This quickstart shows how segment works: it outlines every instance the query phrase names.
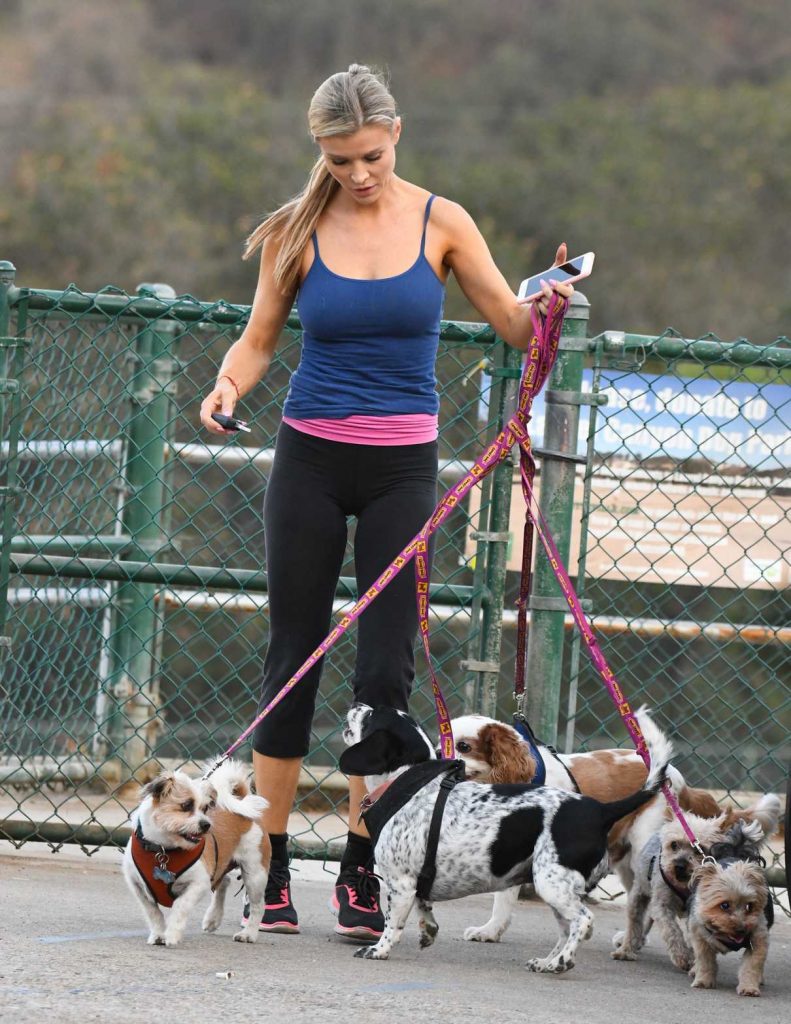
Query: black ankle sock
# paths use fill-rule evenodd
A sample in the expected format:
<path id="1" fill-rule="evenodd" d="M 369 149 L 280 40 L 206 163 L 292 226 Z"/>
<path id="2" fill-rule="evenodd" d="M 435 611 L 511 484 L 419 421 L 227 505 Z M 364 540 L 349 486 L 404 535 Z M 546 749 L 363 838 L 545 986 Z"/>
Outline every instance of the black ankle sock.
<path id="1" fill-rule="evenodd" d="M 351 865 L 360 866 L 371 869 L 373 865 L 373 847 L 370 838 L 349 831 L 347 837 L 347 843 L 341 859 L 341 867 L 345 868 Z"/>
<path id="2" fill-rule="evenodd" d="M 272 847 L 272 861 L 287 867 L 289 862 L 288 849 L 288 833 L 278 834 L 271 834 L 270 832 L 269 837 Z"/>

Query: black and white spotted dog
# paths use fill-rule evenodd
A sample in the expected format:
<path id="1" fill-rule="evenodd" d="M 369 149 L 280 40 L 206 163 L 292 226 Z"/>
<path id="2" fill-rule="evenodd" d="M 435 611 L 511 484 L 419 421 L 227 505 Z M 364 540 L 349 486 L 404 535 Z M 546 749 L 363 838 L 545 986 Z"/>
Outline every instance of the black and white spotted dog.
<path id="1" fill-rule="evenodd" d="M 414 902 L 419 902 L 420 947 L 431 945 L 439 929 L 432 911 L 433 902 L 510 888 L 527 880 L 530 874 L 537 893 L 551 907 L 560 927 L 559 941 L 548 956 L 527 961 L 529 971 L 557 973 L 572 969 L 578 943 L 592 935 L 593 916 L 580 898 L 597 884 L 607 870 L 607 834 L 614 823 L 652 798 L 663 783 L 672 747 L 644 708 L 636 714 L 651 756 L 651 768 L 643 789 L 623 799 L 608 804 L 572 792 L 549 788 L 532 789 L 523 784 L 486 784 L 462 781 L 449 791 L 439 836 L 434 880 L 427 898 L 417 898 L 418 878 L 424 865 L 430 824 L 441 781 L 436 775 L 391 816 L 374 838 L 377 870 L 385 879 L 388 894 L 383 935 L 375 945 L 357 949 L 355 956 L 386 960 L 400 937 Z M 349 711 L 343 737 L 349 748 L 341 755 L 340 768 L 349 775 L 364 775 L 371 800 L 383 799 L 386 785 L 415 765 L 435 757 L 429 738 L 408 715 L 391 709 L 354 705 Z"/>

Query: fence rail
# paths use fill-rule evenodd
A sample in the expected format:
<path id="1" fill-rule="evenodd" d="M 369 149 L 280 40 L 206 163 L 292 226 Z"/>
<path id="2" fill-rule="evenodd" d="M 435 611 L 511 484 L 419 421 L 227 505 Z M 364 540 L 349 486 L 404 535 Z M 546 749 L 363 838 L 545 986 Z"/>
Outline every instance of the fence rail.
<path id="1" fill-rule="evenodd" d="M 250 307 L 177 296 L 164 285 L 142 285 L 134 296 L 112 288 L 95 293 L 18 288 L 11 263 L 0 263 L 0 612 L 3 744 L 0 760 L 0 835 L 15 841 L 77 842 L 87 849 L 123 842 L 137 786 L 161 764 L 196 763 L 226 747 L 256 713 L 260 664 L 267 637 L 267 585 L 260 510 L 287 381 L 298 360 L 300 325 L 290 316 L 270 373 L 244 404 L 255 433 L 225 445 L 209 444 L 199 430 L 196 407 L 226 349 L 245 325 Z M 534 410 L 533 435 L 540 458 L 541 501 L 562 552 L 567 555 L 608 659 L 631 703 L 650 702 L 674 737 L 679 765 L 693 783 L 733 794 L 783 790 L 791 754 L 788 598 L 791 506 L 791 350 L 783 339 L 772 345 L 609 332 L 587 338 L 588 301 L 578 295 L 564 330 L 558 366 Z M 507 718 L 512 710 L 515 604 L 522 509 L 511 465 L 504 463 L 439 536 L 431 594 L 434 651 L 452 715 L 473 709 Z M 527 673 L 528 717 L 542 736 L 570 750 L 624 744 L 620 721 L 580 651 L 567 608 L 541 555 L 534 574 Z M 440 477 L 447 487 L 472 462 L 509 416 L 515 399 L 520 356 L 499 343 L 488 325 L 445 321 L 442 326 L 438 374 L 441 384 Z M 354 642 L 345 638 L 326 661 L 313 738 L 291 830 L 302 853 L 330 856 L 345 828 L 342 793 L 334 780 Z M 350 557 L 342 571 L 334 612 L 347 608 L 356 594 Z M 414 713 L 431 727 L 433 703 L 428 688 L 418 685 L 412 701 Z"/>

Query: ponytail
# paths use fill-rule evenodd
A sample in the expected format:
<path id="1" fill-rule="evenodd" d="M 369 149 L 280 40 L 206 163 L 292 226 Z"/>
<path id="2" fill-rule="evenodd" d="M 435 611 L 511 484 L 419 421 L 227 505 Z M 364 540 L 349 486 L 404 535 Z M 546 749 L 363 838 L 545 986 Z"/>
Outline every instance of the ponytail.
<path id="1" fill-rule="evenodd" d="M 322 157 L 316 161 L 303 191 L 267 217 L 248 237 L 243 254 L 243 259 L 249 259 L 263 244 L 266 238 L 272 235 L 278 238 L 281 242 L 274 269 L 274 281 L 278 289 L 285 294 L 294 291 L 298 283 L 303 253 L 316 227 L 320 216 L 331 197 L 339 187 L 337 182 L 333 179 Z"/>
<path id="2" fill-rule="evenodd" d="M 309 127 L 314 140 L 339 135 L 348 135 L 369 124 L 380 124 L 393 130 L 397 116 L 395 102 L 381 76 L 364 65 L 352 64 L 347 71 L 331 75 L 315 92 L 308 111 Z M 243 259 L 249 259 L 271 234 L 279 239 L 280 247 L 274 270 L 274 283 L 285 294 L 293 292 L 298 286 L 303 253 L 327 204 L 340 187 L 328 170 L 321 156 L 314 165 L 305 187 L 300 193 L 267 217 L 248 237 L 243 254 Z"/>

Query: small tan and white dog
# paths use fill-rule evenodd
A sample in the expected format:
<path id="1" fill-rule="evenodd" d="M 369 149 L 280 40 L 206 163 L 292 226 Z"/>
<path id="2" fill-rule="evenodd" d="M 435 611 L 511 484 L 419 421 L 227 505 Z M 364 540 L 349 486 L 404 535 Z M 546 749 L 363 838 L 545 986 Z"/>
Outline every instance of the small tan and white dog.
<path id="1" fill-rule="evenodd" d="M 480 715 L 473 714 L 455 718 L 451 723 L 457 757 L 464 760 L 467 778 L 472 781 L 491 783 L 530 783 L 536 775 L 537 765 L 529 746 L 514 726 Z M 557 754 L 539 742 L 538 749 L 546 768 L 545 786 L 575 791 L 575 782 L 581 794 L 606 802 L 620 799 L 643 785 L 647 774 L 646 765 L 635 750 L 617 748 L 569 754 Z M 609 864 L 618 874 L 627 892 L 631 890 L 635 875 L 634 861 L 649 837 L 661 827 L 668 813 L 664 797 L 659 795 L 614 825 L 608 836 Z M 516 890 L 495 893 L 492 917 L 484 925 L 465 929 L 464 938 L 471 941 L 498 942 L 508 926 L 520 891 Z M 722 810 L 708 792 L 687 786 L 681 774 L 671 766 L 668 770 L 668 779 L 684 811 L 693 811 L 705 817 L 718 815 Z"/>
<path id="2" fill-rule="evenodd" d="M 125 879 L 139 903 L 150 928 L 148 944 L 174 946 L 182 940 L 190 911 L 212 893 L 212 900 L 202 922 L 203 931 L 215 931 L 221 923 L 230 870 L 239 867 L 252 909 L 245 926 L 233 936 L 235 941 L 255 943 L 265 903 L 265 892 L 271 858 L 271 843 L 260 817 L 268 805 L 264 798 L 251 794 L 246 766 L 237 761 L 225 761 L 206 781 L 194 780 L 182 771 L 164 772 L 143 788 L 143 800 L 132 816 L 133 833 L 125 851 L 123 865 Z M 166 921 L 161 907 L 172 908 Z"/>

